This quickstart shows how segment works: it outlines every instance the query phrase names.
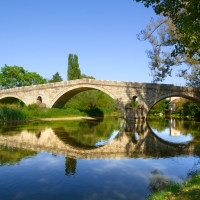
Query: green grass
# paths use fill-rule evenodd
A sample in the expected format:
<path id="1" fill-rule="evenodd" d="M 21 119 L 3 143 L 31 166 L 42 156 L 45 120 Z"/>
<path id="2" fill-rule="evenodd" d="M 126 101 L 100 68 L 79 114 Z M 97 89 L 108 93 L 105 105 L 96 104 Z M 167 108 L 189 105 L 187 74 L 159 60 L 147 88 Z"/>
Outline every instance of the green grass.
<path id="1" fill-rule="evenodd" d="M 27 118 L 26 114 L 24 112 L 21 108 L 16 105 L 0 105 L 0 119 L 1 121 L 16 120 L 22 120 Z"/>
<path id="2" fill-rule="evenodd" d="M 60 109 L 56 108 L 44 108 L 40 107 L 36 104 L 32 104 L 27 106 L 22 107 L 19 105 L 14 105 L 10 104 L 12 105 L 0 105 L 0 121 L 7 121 L 24 120 L 44 118 L 53 118 L 68 117 L 83 116 L 100 117 L 104 117 L 104 115 L 112 115 L 113 113 L 113 109 L 109 108 L 97 108 L 95 107 L 88 110 L 82 110 L 71 108 Z"/>
<path id="3" fill-rule="evenodd" d="M 190 180 L 186 181 L 181 184 L 177 184 L 172 182 L 168 184 L 167 188 L 164 190 L 159 191 L 150 195 L 148 198 L 148 200 L 190 200 L 188 199 L 195 200 L 199 200 L 200 198 L 200 173 L 194 175 Z"/>

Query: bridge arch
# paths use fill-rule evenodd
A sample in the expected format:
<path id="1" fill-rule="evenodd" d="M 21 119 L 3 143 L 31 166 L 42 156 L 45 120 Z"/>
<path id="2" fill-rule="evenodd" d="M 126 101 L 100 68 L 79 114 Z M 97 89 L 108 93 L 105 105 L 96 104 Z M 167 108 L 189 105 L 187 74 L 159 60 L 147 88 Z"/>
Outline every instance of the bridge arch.
<path id="1" fill-rule="evenodd" d="M 154 99 L 149 105 L 149 109 L 148 114 L 149 112 L 154 105 L 160 101 L 166 98 L 173 97 L 180 97 L 188 99 L 192 101 L 198 105 L 199 107 L 200 105 L 200 101 L 199 97 L 195 95 L 185 94 L 178 92 L 172 92 L 174 93 L 170 93 L 162 95 L 157 98 Z"/>
<path id="2" fill-rule="evenodd" d="M 80 85 L 75 85 L 71 87 L 67 88 L 63 90 L 50 102 L 49 107 L 52 108 L 52 107 L 61 108 L 65 105 L 67 101 L 75 95 L 81 92 L 89 90 L 93 90 L 93 89 L 101 91 L 107 94 L 108 95 L 115 101 L 122 111 L 123 113 L 125 108 L 124 108 L 123 104 L 118 101 L 115 95 L 106 89 L 105 89 L 102 87 L 94 85 L 86 84 L 82 84 Z"/>
<path id="3" fill-rule="evenodd" d="M 7 104 L 11 104 L 16 100 L 20 100 L 21 101 L 26 105 L 28 105 L 28 101 L 27 103 L 26 100 L 25 100 L 21 97 L 17 95 L 12 95 L 14 94 L 10 95 L 4 95 L 0 97 L 0 103 Z"/>

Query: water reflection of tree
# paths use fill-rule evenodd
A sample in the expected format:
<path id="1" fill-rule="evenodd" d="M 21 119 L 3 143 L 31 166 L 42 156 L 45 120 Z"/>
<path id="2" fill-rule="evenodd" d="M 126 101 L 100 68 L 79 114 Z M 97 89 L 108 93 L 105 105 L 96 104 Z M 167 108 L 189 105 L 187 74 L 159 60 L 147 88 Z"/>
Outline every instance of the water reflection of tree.
<path id="1" fill-rule="evenodd" d="M 200 137 L 200 129 L 199 122 L 192 121 L 176 120 L 176 129 L 180 130 L 183 133 L 181 134 L 187 135 L 189 133 L 194 137 Z"/>
<path id="2" fill-rule="evenodd" d="M 0 146 L 0 166 L 9 165 L 13 165 L 20 162 L 23 159 L 31 157 L 37 155 L 37 152 L 30 150 L 22 149 L 11 147 L 4 146 Z"/>
<path id="3" fill-rule="evenodd" d="M 71 176 L 75 175 L 76 171 L 76 166 L 77 162 L 76 159 L 72 158 L 70 158 L 66 157 L 65 160 L 66 158 L 65 167 L 65 175 L 70 176 Z"/>
<path id="4" fill-rule="evenodd" d="M 104 120 L 102 121 L 81 121 L 76 128 L 77 129 L 69 129 L 66 127 L 64 127 L 69 136 L 75 140 L 75 141 L 84 145 L 93 146 L 99 141 L 105 140 L 109 139 L 114 130 L 119 130 L 120 128 L 120 124 L 121 120 L 120 119 L 110 118 L 104 118 Z"/>
<path id="5" fill-rule="evenodd" d="M 168 120 L 164 119 L 166 118 L 159 117 L 157 118 L 148 118 L 148 124 L 149 124 L 151 128 L 155 129 L 159 132 L 161 132 L 165 130 L 168 126 Z"/>
<path id="6" fill-rule="evenodd" d="M 164 175 L 156 170 L 155 169 L 152 173 L 151 171 L 151 175 L 152 175 L 150 180 L 149 187 L 148 187 L 150 191 L 150 193 L 153 193 L 159 190 L 162 190 L 163 189 L 168 185 L 169 181 L 165 176 L 166 175 Z"/>

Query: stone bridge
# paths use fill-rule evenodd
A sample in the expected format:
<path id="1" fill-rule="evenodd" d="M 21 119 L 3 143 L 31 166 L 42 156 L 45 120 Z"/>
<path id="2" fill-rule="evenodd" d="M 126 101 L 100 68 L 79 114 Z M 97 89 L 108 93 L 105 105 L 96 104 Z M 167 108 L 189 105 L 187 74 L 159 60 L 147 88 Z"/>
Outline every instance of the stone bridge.
<path id="1" fill-rule="evenodd" d="M 0 145 L 12 147 L 15 147 L 37 151 L 43 151 L 48 152 L 54 154 L 62 154 L 67 157 L 84 159 L 103 158 L 117 158 L 132 157 L 136 158 L 143 157 L 165 157 L 181 155 L 194 155 L 195 151 L 195 146 L 192 142 L 185 144 L 176 144 L 169 142 L 163 140 L 155 135 L 147 126 L 146 122 L 134 124 L 135 123 L 128 123 L 126 122 L 119 132 L 117 136 L 110 142 L 102 146 L 96 147 L 86 146 L 77 142 L 71 138 L 71 140 L 68 138 L 67 142 L 55 132 L 60 132 L 60 130 L 49 128 L 44 129 L 35 131 L 36 132 L 24 131 L 20 132 L 13 135 L 0 135 Z M 67 133 L 63 128 L 63 134 L 67 134 Z M 138 134 L 138 138 L 134 137 Z"/>
<path id="2" fill-rule="evenodd" d="M 144 118 L 147 116 L 149 111 L 154 104 L 163 99 L 168 97 L 177 96 L 187 98 L 200 105 L 200 95 L 199 88 L 191 88 L 187 87 L 175 86 L 171 84 L 159 84 L 149 83 L 127 82 L 110 81 L 89 79 L 79 79 L 71 81 L 52 83 L 37 85 L 5 89 L 0 90 L 0 103 L 12 103 L 14 100 L 18 99 L 22 101 L 27 105 L 29 104 L 36 103 L 37 97 L 41 97 L 42 101 L 47 107 L 51 107 L 62 108 L 69 99 L 78 93 L 88 90 L 94 89 L 99 90 L 109 95 L 119 106 L 124 114 L 125 119 L 127 114 L 125 107 L 130 102 L 134 99 L 137 98 L 140 106 L 142 107 L 141 114 Z"/>

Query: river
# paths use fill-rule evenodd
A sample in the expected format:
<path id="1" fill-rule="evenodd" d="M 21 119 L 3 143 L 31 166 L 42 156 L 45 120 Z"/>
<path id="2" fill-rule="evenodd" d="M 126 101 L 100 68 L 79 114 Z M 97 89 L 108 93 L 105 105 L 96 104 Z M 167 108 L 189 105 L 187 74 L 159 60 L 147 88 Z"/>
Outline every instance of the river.
<path id="1" fill-rule="evenodd" d="M 52 121 L 46 122 L 28 122 L 20 123 L 0 124 L 0 196 L 2 200 L 13 199 L 60 199 L 85 199 L 89 200 L 104 199 L 135 199 L 139 200 L 146 199 L 150 193 L 163 188 L 170 181 L 180 183 L 189 178 L 194 174 L 198 172 L 200 168 L 200 161 L 199 156 L 195 154 L 196 145 L 200 142 L 200 124 L 197 122 L 174 120 L 170 120 L 159 118 L 146 121 L 123 121 L 123 119 L 109 117 L 101 120 Z"/>

